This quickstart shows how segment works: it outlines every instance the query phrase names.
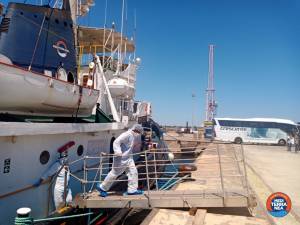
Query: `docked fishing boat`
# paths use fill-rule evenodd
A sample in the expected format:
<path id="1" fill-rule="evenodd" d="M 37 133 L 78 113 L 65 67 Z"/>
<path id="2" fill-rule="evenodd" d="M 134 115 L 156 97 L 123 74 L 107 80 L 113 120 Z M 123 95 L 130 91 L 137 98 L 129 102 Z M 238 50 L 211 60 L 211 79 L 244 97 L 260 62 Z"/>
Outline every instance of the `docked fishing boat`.
<path id="1" fill-rule="evenodd" d="M 47 218 L 54 210 L 53 197 L 51 193 L 53 188 L 52 181 L 48 180 L 38 187 L 32 186 L 47 168 L 57 160 L 59 149 L 72 143 L 68 150 L 68 159 L 72 164 L 69 169 L 77 176 L 82 176 L 83 161 L 82 156 L 98 157 L 103 153 L 112 153 L 112 144 L 116 137 L 130 125 L 137 122 L 146 123 L 151 116 L 151 105 L 147 102 L 138 102 L 134 101 L 135 91 L 136 71 L 140 60 L 131 55 L 126 58 L 126 53 L 133 53 L 135 48 L 134 43 L 113 29 L 107 29 L 80 27 L 75 22 L 78 11 L 86 12 L 86 7 L 91 6 L 91 0 L 82 1 L 64 0 L 61 5 L 55 3 L 55 7 L 48 5 L 33 5 L 21 3 L 9 3 L 0 25 L 0 170 L 0 224 L 12 224 L 17 209 L 24 206 L 30 207 L 32 211 L 31 216 L 35 218 Z M 74 196 L 82 191 L 82 184 L 75 179 L 71 179 L 69 184 Z M 100 161 L 96 159 L 91 159 L 85 166 L 96 166 Z"/>

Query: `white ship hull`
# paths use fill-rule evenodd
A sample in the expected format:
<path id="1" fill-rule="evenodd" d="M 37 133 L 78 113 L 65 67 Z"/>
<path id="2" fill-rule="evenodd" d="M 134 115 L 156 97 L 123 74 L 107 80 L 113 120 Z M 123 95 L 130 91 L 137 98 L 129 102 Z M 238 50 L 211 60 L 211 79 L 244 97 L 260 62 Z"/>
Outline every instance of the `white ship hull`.
<path id="1" fill-rule="evenodd" d="M 54 210 L 53 203 L 52 189 L 49 193 L 49 183 L 44 184 L 35 189 L 30 186 L 40 178 L 42 174 L 57 158 L 57 149 L 70 141 L 74 141 L 76 145 L 70 148 L 68 157 L 70 162 L 81 158 L 85 155 L 94 156 L 99 156 L 101 152 L 110 152 L 110 144 L 113 137 L 117 137 L 123 130 L 123 125 L 119 123 L 87 124 L 72 124 L 38 123 L 34 124 L 26 123 L 9 123 L 1 122 L 0 137 L 0 159 L 1 157 L 0 165 L 1 169 L 0 178 L 0 224 L 13 224 L 13 220 L 16 214 L 16 210 L 21 207 L 30 207 L 32 210 L 32 216 L 36 219 L 45 217 Z M 80 182 L 71 177 L 70 182 L 71 191 L 72 189 L 73 199 L 77 193 L 82 192 Z M 77 171 L 80 173 L 83 167 L 83 160 L 70 166 L 71 172 Z M 50 155 L 49 161 L 43 165 L 40 161 L 40 156 L 43 151 L 48 151 Z M 78 152 L 79 145 L 83 147 L 83 154 L 79 157 Z M 94 165 L 100 161 L 95 159 L 94 161 L 88 161 L 88 165 Z M 30 187 L 26 190 L 20 191 L 26 187 Z"/>
<path id="2" fill-rule="evenodd" d="M 77 85 L 60 80 L 41 74 L 31 72 L 11 65 L 0 63 L 0 113 L 6 113 L 24 115 L 52 116 L 61 117 L 69 117 L 77 115 L 79 117 L 86 117 L 90 116 L 99 96 L 99 90 L 84 88 Z"/>

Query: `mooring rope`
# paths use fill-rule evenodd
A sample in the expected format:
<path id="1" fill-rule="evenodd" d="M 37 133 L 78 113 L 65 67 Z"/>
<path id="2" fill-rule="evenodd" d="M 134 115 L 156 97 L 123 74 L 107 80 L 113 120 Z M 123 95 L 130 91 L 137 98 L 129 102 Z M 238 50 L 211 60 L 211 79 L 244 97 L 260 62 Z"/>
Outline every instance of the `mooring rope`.
<path id="1" fill-rule="evenodd" d="M 15 225 L 32 225 L 33 223 L 33 218 L 31 217 L 16 217 L 15 220 Z"/>

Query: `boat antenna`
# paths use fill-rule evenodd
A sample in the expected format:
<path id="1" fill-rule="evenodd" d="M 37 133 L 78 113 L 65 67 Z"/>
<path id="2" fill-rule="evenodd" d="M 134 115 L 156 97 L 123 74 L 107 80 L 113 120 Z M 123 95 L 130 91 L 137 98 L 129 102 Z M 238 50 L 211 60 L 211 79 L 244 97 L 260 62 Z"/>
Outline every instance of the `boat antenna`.
<path id="1" fill-rule="evenodd" d="M 120 48 L 121 46 L 120 50 L 119 65 L 118 64 L 119 68 L 122 63 L 122 54 L 123 42 L 122 44 L 123 40 L 123 28 L 124 14 L 124 10 L 125 0 L 122 0 L 122 9 L 121 24 L 121 40 L 120 44 L 121 42 L 120 46 L 121 44 Z"/>
<path id="2" fill-rule="evenodd" d="M 106 48 L 105 50 L 106 40 L 106 33 L 107 17 L 107 7 L 108 1 L 106 0 L 105 2 L 105 6 L 104 21 L 104 31 L 103 46 L 103 67 L 105 64 L 105 52 Z"/>
<path id="3" fill-rule="evenodd" d="M 105 5 L 105 12 L 104 17 L 105 15 L 104 20 L 104 28 L 106 28 L 107 22 L 107 13 L 108 1 L 106 0 Z"/>
<path id="4" fill-rule="evenodd" d="M 137 28 L 136 17 L 136 8 L 134 11 L 134 24 L 133 39 L 134 43 L 136 43 L 136 32 Z M 134 47 L 134 60 L 136 56 L 136 51 Z"/>
<path id="5" fill-rule="evenodd" d="M 128 13 L 128 1 L 125 1 L 125 28 L 124 33 L 127 34 L 128 27 L 128 15 L 127 17 Z M 127 42 L 125 42 L 125 45 L 124 58 L 128 57 L 127 56 L 127 50 L 126 46 Z M 127 35 L 126 36 L 126 41 L 127 39 Z"/>
<path id="6" fill-rule="evenodd" d="M 121 24 L 121 48 L 122 46 L 122 42 L 123 32 L 123 28 L 124 14 L 124 10 L 125 0 L 122 0 L 122 9 Z"/>
<path id="7" fill-rule="evenodd" d="M 126 35 L 127 31 L 128 27 L 127 28 L 128 22 L 128 1 L 125 1 L 125 28 L 124 32 Z"/>

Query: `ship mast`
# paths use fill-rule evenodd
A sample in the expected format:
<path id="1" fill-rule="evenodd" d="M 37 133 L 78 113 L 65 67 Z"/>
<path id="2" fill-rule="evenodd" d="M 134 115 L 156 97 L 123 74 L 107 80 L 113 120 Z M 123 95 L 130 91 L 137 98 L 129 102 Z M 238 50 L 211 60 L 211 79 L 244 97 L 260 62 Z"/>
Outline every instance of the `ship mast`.
<path id="1" fill-rule="evenodd" d="M 208 121 L 212 121 L 216 114 L 216 110 L 217 106 L 215 99 L 214 79 L 214 45 L 209 45 L 209 65 L 208 82 L 208 86 L 206 90 L 206 116 L 205 120 Z"/>

